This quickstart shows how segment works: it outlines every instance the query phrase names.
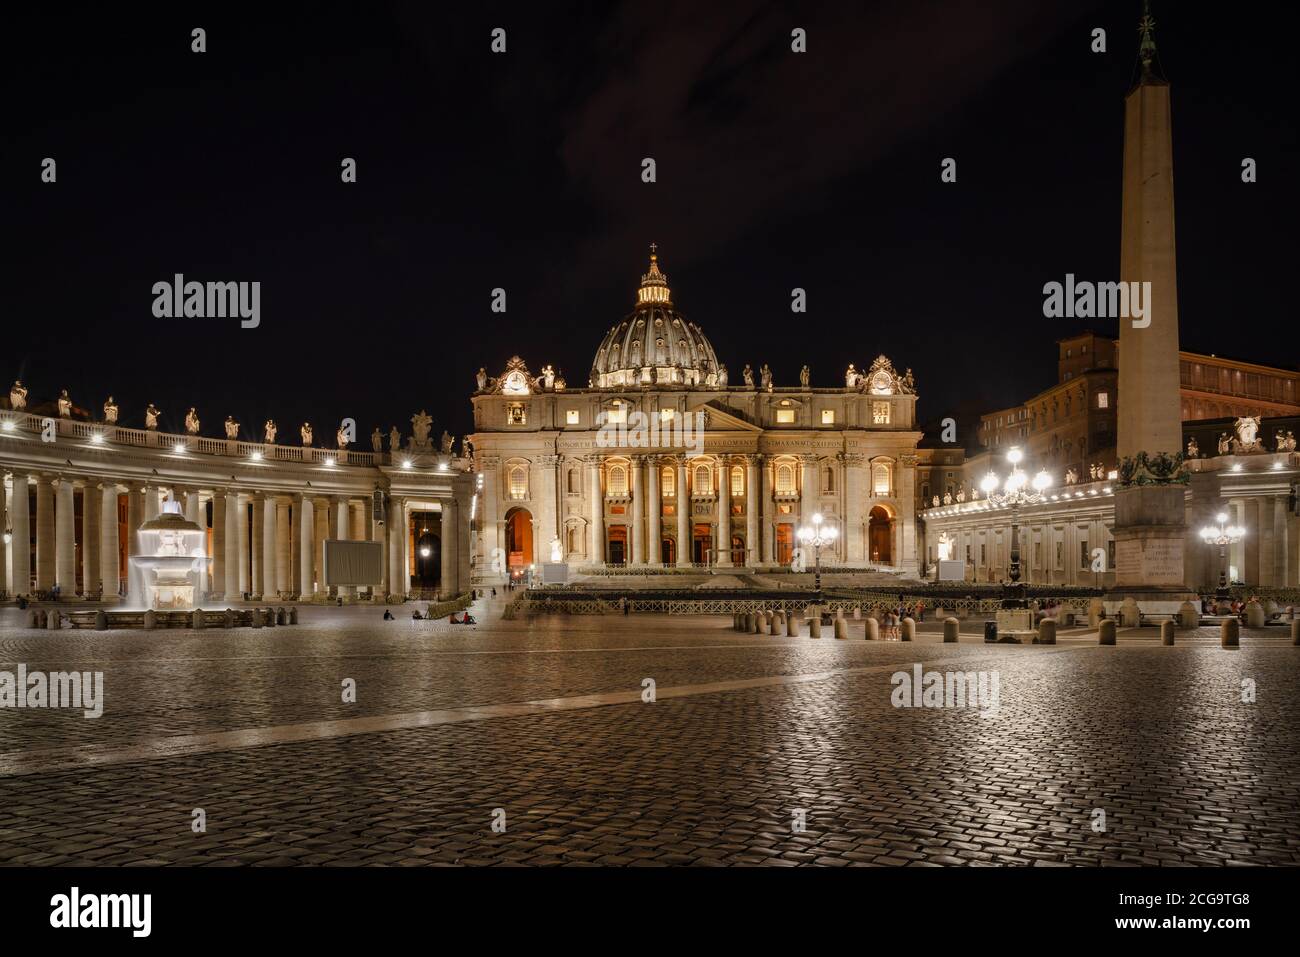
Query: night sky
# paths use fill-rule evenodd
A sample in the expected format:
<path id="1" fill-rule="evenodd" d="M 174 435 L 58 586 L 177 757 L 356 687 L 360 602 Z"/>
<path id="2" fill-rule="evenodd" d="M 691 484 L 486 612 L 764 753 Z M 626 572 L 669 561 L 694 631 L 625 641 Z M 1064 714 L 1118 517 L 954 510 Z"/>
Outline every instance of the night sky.
<path id="1" fill-rule="evenodd" d="M 954 414 L 966 431 L 982 412 L 1011 405 L 1056 381 L 1055 342 L 1086 324 L 1042 318 L 1042 285 L 1070 273 L 1097 281 L 1118 279 L 1123 98 L 1135 77 L 1139 2 L 707 3 L 535 4 L 296 4 L 238 12 L 228 4 L 174 5 L 152 15 L 115 4 L 55 17 L 7 9 L 3 206 L 6 231 L 0 389 L 21 375 L 36 402 L 65 389 L 94 415 L 112 391 L 127 425 L 140 427 L 146 402 L 161 406 L 165 430 L 182 432 L 185 409 L 196 404 L 208 436 L 232 413 L 252 438 L 271 416 L 291 442 L 306 418 L 322 440 L 348 415 L 364 437 L 428 408 L 437 431 L 467 432 L 475 370 L 496 374 L 517 353 L 537 372 L 549 361 L 582 387 L 601 336 L 629 311 L 653 240 L 680 310 L 703 328 L 736 382 L 744 363 L 772 365 L 777 385 L 796 384 L 800 365 L 812 365 L 814 386 L 841 386 L 847 363 L 867 364 L 882 351 L 915 374 L 924 422 Z M 1295 368 L 1296 159 L 1294 38 L 1261 8 L 1156 2 L 1159 61 L 1173 85 L 1182 347 Z M 179 272 L 196 280 L 262 282 L 261 327 L 243 331 L 236 319 L 154 318 L 152 284 Z M 808 315 L 789 313 L 793 286 L 808 290 Z M 358 184 L 340 183 L 342 157 L 358 160 Z M 1259 183 L 1240 182 L 1244 156 L 1259 161 Z M 940 183 L 942 158 L 957 158 L 958 183 Z M 208 53 L 190 53 L 192 27 L 206 28 Z M 1108 53 L 1090 53 L 1091 29 L 1107 29 Z M 642 157 L 657 159 L 658 183 L 640 182 Z M 57 159 L 57 184 L 39 182 L 43 157 Z M 490 53 L 490 31 L 506 28 L 508 53 Z M 508 313 L 490 312 L 491 289 L 507 289 Z M 808 53 L 790 52 L 792 28 L 807 29 Z"/>

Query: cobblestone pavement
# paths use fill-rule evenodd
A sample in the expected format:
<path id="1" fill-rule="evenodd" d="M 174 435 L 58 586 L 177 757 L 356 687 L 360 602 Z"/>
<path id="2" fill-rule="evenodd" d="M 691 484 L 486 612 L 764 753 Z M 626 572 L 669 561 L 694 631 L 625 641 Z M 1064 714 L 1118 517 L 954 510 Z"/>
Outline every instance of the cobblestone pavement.
<path id="1" fill-rule="evenodd" d="M 1179 633 L 1175 648 L 1162 647 L 1153 629 L 1121 631 L 1118 646 L 1102 648 L 1087 629 L 1068 632 L 1056 647 L 984 645 L 973 624 L 955 646 L 924 627 L 916 642 L 865 642 L 858 623 L 850 641 L 737 634 L 727 618 L 620 616 L 499 621 L 500 605 L 478 608 L 480 627 L 382 620 L 372 609 L 308 609 L 296 628 L 191 632 L 28 632 L 15 609 L 0 610 L 0 669 L 103 671 L 106 711 L 95 721 L 70 711 L 0 709 L 0 864 L 396 864 L 831 865 L 1298 864 L 1300 859 L 1300 655 L 1282 629 L 1245 630 L 1239 650 L 1220 649 L 1216 628 Z M 928 670 L 997 672 L 999 708 L 895 708 L 891 675 L 920 663 Z M 343 704 L 340 689 L 345 678 L 357 681 L 357 703 Z M 206 834 L 190 829 L 195 808 L 206 812 Z M 644 678 L 655 680 L 657 701 L 641 701 Z M 1244 679 L 1254 682 L 1255 701 L 1243 702 Z M 505 833 L 492 830 L 497 808 L 504 810 Z"/>

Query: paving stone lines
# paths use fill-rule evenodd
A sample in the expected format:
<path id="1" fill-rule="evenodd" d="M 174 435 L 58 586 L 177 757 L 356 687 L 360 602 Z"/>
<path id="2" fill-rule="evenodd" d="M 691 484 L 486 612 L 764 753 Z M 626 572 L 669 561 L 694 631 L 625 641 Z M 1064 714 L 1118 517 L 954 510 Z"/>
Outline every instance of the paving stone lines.
<path id="1" fill-rule="evenodd" d="M 61 662 L 105 671 L 107 711 L 97 722 L 57 712 L 0 711 L 0 753 L 28 756 L 20 774 L 0 769 L 0 864 L 384 865 L 979 865 L 1300 864 L 1300 652 L 1276 629 L 1245 631 L 1239 651 L 1220 650 L 1214 630 L 1180 633 L 1174 649 L 1130 631 L 1111 649 L 1084 639 L 1051 647 L 986 646 L 973 634 L 946 646 L 928 632 L 911 644 L 737 636 L 722 619 L 645 616 L 506 622 L 410 637 L 410 626 L 349 609 L 309 611 L 298 628 L 216 633 L 42 633 L 16 629 L 17 617 L 0 611 L 0 669 L 20 661 L 53 671 Z M 371 719 L 379 730 L 58 769 L 73 754 L 169 737 Z M 993 717 L 956 709 L 894 709 L 889 674 L 913 664 L 1000 671 L 1000 709 Z M 411 727 L 394 726 L 401 715 L 592 696 L 609 698 Z M 338 702 L 341 676 L 358 679 L 358 704 Z M 654 676 L 662 695 L 651 705 L 639 700 L 641 678 Z M 208 833 L 191 833 L 191 810 L 207 811 Z M 1259 700 L 1241 703 L 1241 679 L 1254 679 Z M 506 809 L 507 833 L 492 832 L 492 809 Z M 1096 808 L 1106 811 L 1106 833 L 1091 830 Z M 792 815 L 802 808 L 808 830 L 792 833 Z"/>

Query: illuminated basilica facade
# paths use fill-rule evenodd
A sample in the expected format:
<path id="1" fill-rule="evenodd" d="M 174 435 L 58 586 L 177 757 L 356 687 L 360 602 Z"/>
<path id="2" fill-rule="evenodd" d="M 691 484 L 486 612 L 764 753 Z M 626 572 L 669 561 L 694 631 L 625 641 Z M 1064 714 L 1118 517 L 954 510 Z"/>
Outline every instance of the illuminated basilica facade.
<path id="1" fill-rule="evenodd" d="M 595 571 L 612 566 L 647 569 L 677 567 L 752 568 L 790 565 L 800 529 L 817 513 L 840 533 L 833 546 L 822 548 L 821 564 L 844 569 L 880 567 L 914 578 L 919 572 L 916 515 L 919 429 L 915 426 L 916 395 L 909 370 L 901 376 L 883 354 L 860 372 L 851 365 L 838 388 L 812 387 L 806 366 L 797 386 L 776 386 L 766 365 L 756 373 L 747 365 L 735 383 L 701 328 L 679 313 L 653 250 L 631 313 L 610 329 L 598 346 L 586 387 L 571 388 L 548 364 L 535 375 L 518 356 L 495 378 L 480 369 L 475 396 L 473 450 L 478 496 L 472 529 L 477 581 L 487 582 L 553 561 Z"/>

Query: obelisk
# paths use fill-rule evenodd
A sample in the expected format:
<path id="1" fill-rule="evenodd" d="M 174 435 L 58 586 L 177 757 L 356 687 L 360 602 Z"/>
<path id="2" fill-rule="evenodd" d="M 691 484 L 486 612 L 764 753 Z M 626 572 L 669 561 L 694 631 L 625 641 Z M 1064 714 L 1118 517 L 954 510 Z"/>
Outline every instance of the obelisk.
<path id="1" fill-rule="evenodd" d="M 1134 597 L 1144 612 L 1176 610 L 1189 593 L 1184 581 L 1185 479 L 1180 463 L 1182 445 L 1170 87 L 1155 65 L 1154 22 L 1146 2 L 1140 24 L 1140 79 L 1126 97 L 1120 281 L 1130 284 L 1150 283 L 1144 318 L 1120 317 L 1117 451 L 1120 462 L 1120 486 L 1116 491 L 1116 571 L 1115 600 Z"/>

